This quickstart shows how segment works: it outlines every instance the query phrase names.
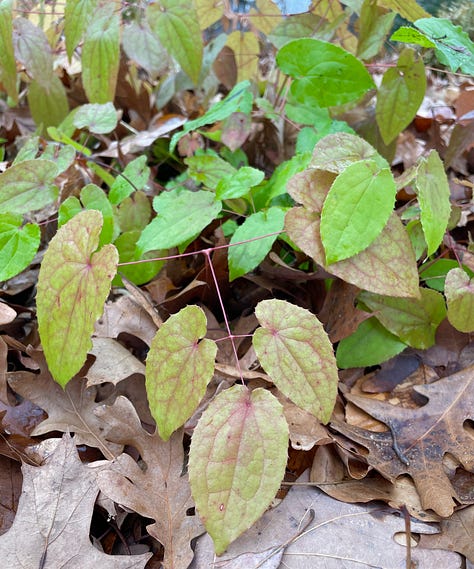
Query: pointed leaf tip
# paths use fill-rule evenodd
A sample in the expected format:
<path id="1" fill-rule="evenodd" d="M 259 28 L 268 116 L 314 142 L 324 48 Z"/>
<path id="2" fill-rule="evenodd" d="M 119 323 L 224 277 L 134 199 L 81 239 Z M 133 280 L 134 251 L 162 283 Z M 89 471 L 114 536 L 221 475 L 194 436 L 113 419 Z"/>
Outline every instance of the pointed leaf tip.
<path id="1" fill-rule="evenodd" d="M 338 378 L 336 362 L 331 343 L 319 320 L 307 310 L 281 300 L 264 300 L 257 305 L 255 312 L 261 327 L 255 331 L 253 339 L 254 348 L 262 366 L 282 393 L 303 409 L 311 413 L 325 424 L 329 421 L 336 400 Z"/>
<path id="2" fill-rule="evenodd" d="M 87 210 L 80 213 L 59 229 L 51 241 L 43 259 L 38 279 L 37 298 L 37 313 L 40 337 L 50 371 L 55 380 L 64 387 L 68 382 L 81 368 L 92 345 L 91 338 L 95 321 L 102 313 L 105 301 L 110 291 L 112 280 L 116 273 L 118 254 L 114 245 L 107 245 L 97 251 L 99 237 L 103 222 L 101 212 L 94 210 Z"/>
<path id="3" fill-rule="evenodd" d="M 196 306 L 187 306 L 168 319 L 160 328 L 152 341 L 146 364 L 146 389 L 152 415 L 157 423 L 159 434 L 164 441 L 168 440 L 173 432 L 185 423 L 192 415 L 205 393 L 207 385 L 212 378 L 217 347 L 214 341 L 208 339 L 200 340 L 205 336 L 207 321 L 203 310 Z"/>

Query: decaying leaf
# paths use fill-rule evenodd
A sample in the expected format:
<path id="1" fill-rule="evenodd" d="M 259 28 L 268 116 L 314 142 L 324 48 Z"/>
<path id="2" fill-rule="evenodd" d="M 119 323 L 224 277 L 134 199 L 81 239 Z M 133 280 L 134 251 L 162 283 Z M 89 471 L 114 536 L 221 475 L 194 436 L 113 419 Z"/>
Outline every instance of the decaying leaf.
<path id="1" fill-rule="evenodd" d="M 165 547 L 165 555 L 163 563 L 165 569 L 187 569 L 192 559 L 193 555 L 190 545 L 191 540 L 204 531 L 197 516 L 191 512 L 194 506 L 187 476 L 183 475 L 184 455 L 182 440 L 182 431 L 176 431 L 166 443 L 157 434 L 151 435 L 142 429 L 139 418 L 130 402 L 125 397 L 118 397 L 113 406 L 98 408 L 96 412 L 100 419 L 111 426 L 110 439 L 121 445 L 131 445 L 139 451 L 142 463 L 142 467 L 127 454 L 123 454 L 114 460 L 109 468 L 98 473 L 98 486 L 110 499 L 156 521 L 147 527 L 149 534 L 157 539 Z"/>
<path id="2" fill-rule="evenodd" d="M 87 567 L 100 567 L 106 569 L 136 569 L 143 568 L 151 554 L 132 556 L 109 556 L 95 548 L 91 543 L 89 536 L 89 527 L 98 490 L 95 471 L 82 465 L 77 453 L 74 441 L 69 435 L 65 435 L 55 451 L 41 468 L 23 464 L 23 488 L 14 522 L 9 531 L 0 537 L 0 546 L 3 566 L 10 569 L 22 567 L 48 569 L 56 569 L 60 567 L 71 569 L 83 569 Z"/>

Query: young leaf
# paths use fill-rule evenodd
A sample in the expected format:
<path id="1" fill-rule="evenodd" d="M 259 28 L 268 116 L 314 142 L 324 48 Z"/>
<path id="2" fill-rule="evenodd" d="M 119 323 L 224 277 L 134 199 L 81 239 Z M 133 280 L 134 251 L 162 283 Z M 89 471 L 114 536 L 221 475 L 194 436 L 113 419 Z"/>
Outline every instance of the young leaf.
<path id="1" fill-rule="evenodd" d="M 47 362 L 53 378 L 64 387 L 68 382 L 81 368 L 92 345 L 90 337 L 96 320 L 102 313 L 104 304 L 110 290 L 111 282 L 115 274 L 118 257 L 117 251 L 113 245 L 106 245 L 101 250 L 96 251 L 102 226 L 102 216 L 100 212 L 93 210 L 80 213 L 58 230 L 51 241 L 43 259 L 38 279 L 37 298 L 37 314 L 40 337 Z"/>
<path id="2" fill-rule="evenodd" d="M 435 333 L 438 326 L 446 315 L 446 309 L 443 297 L 439 292 L 424 288 L 420 288 L 420 298 L 398 298 L 377 295 L 367 292 L 359 293 L 359 300 L 375 313 L 375 316 L 387 330 L 399 337 L 404 343 L 419 349 L 427 349 L 435 343 Z"/>
<path id="3" fill-rule="evenodd" d="M 241 167 L 238 171 L 221 179 L 218 183 L 216 189 L 216 198 L 222 200 L 239 198 L 246 195 L 249 191 L 251 187 L 256 186 L 262 182 L 264 178 L 264 172 L 255 168 L 247 167 Z"/>
<path id="4" fill-rule="evenodd" d="M 274 497 L 282 480 L 287 462 L 288 428 L 281 405 L 274 396 L 264 389 L 248 390 L 245 386 L 235 385 L 216 396 L 211 402 L 199 421 L 192 438 L 189 461 L 189 475 L 192 492 L 199 514 L 214 542 L 215 550 L 218 555 L 223 553 L 228 545 L 255 522 L 263 513 Z"/>
<path id="5" fill-rule="evenodd" d="M 341 133 L 330 134 L 325 137 L 316 144 L 309 167 L 340 174 L 349 166 L 356 162 L 370 159 L 376 162 L 378 168 L 388 168 L 389 164 L 371 145 L 359 136 L 348 133 L 339 132 Z"/>
<path id="6" fill-rule="evenodd" d="M 328 269 L 331 273 L 348 282 L 368 291 L 400 297 L 419 297 L 419 281 L 415 256 L 408 236 L 399 218 L 394 212 L 383 230 L 369 247 L 354 257 L 332 264 Z M 312 212 L 300 207 L 296 207 L 287 212 L 285 220 L 285 228 L 289 236 L 304 252 L 315 260 L 321 267 L 326 267 L 325 255 L 320 236 L 320 215 L 316 212 Z"/>
<path id="7" fill-rule="evenodd" d="M 184 424 L 194 412 L 205 393 L 207 385 L 212 378 L 217 347 L 214 341 L 207 339 L 202 340 L 207 330 L 207 321 L 204 312 L 198 306 L 187 306 L 172 316 L 161 326 L 151 344 L 146 363 L 146 389 L 151 413 L 156 422 L 160 436 L 166 442 L 173 432 Z"/>
<path id="8" fill-rule="evenodd" d="M 38 210 L 51 203 L 57 198 L 58 188 L 52 184 L 58 173 L 57 165 L 52 161 L 35 159 L 27 160 L 12 166 L 0 175 L 0 213 L 21 214 Z"/>
<path id="9" fill-rule="evenodd" d="M 23 219 L 21 215 L 7 214 L 0 214 L 0 281 L 4 281 L 16 275 L 25 269 L 31 262 L 39 248 L 41 236 L 38 225 L 29 223 L 22 227 Z"/>
<path id="10" fill-rule="evenodd" d="M 336 353 L 337 366 L 343 369 L 354 367 L 365 367 L 379 364 L 395 356 L 404 350 L 406 346 L 399 338 L 392 334 L 374 317 L 372 317 L 362 322 L 353 334 L 341 340 L 338 345 Z"/>
<path id="11" fill-rule="evenodd" d="M 18 101 L 18 97 L 16 79 L 16 66 L 14 50 L 12 38 L 13 30 L 12 10 L 13 0 L 0 0 L 0 52 L 2 55 L 0 62 L 0 81 L 8 95 L 16 105 Z"/>
<path id="12" fill-rule="evenodd" d="M 192 80 L 196 84 L 198 80 L 202 63 L 203 45 L 196 11 L 192 3 L 187 0 L 160 0 L 160 2 L 151 4 L 147 7 L 146 15 L 150 28 L 156 35 L 161 43 L 178 62 L 183 70 Z"/>
<path id="13" fill-rule="evenodd" d="M 147 251 L 172 248 L 185 242 L 199 234 L 209 223 L 215 219 L 221 210 L 222 206 L 221 202 L 215 200 L 215 196 L 207 191 L 191 192 L 180 187 L 174 190 L 163 192 L 153 200 L 153 208 L 159 213 L 144 230 L 137 244 L 138 251 L 142 254 Z"/>
<path id="14" fill-rule="evenodd" d="M 324 423 L 329 421 L 335 403 L 338 379 L 336 363 L 332 346 L 319 320 L 307 310 L 282 300 L 262 300 L 254 310 L 261 327 L 256 330 L 253 337 L 253 345 L 260 363 L 279 390 L 301 408 L 309 412 Z"/>
<path id="15" fill-rule="evenodd" d="M 103 104 L 88 104 L 80 106 L 75 113 L 73 123 L 78 129 L 87 128 L 91 133 L 98 134 L 104 134 L 112 132 L 116 127 L 118 120 L 117 112 L 111 102 Z"/>
<path id="16" fill-rule="evenodd" d="M 374 160 L 363 160 L 348 166 L 334 181 L 324 202 L 321 214 L 321 223 L 320 230 L 326 256 L 326 263 L 330 264 L 354 256 L 368 247 L 382 231 L 392 212 L 395 200 L 396 189 L 393 177 L 389 168 L 380 169 Z"/>
<path id="17" fill-rule="evenodd" d="M 419 204 L 421 209 L 420 217 L 428 249 L 428 256 L 434 253 L 442 241 L 445 232 L 447 227 L 451 211 L 450 198 L 450 190 L 443 164 L 436 150 L 432 150 L 427 158 L 421 158 L 417 171 L 417 176 L 415 181 Z"/>
<path id="18" fill-rule="evenodd" d="M 470 279 L 468 274 L 460 268 L 450 270 L 446 277 L 445 286 L 445 291 L 447 302 L 447 317 L 451 324 L 459 331 L 469 333 L 474 331 L 474 279 Z"/>
<path id="19" fill-rule="evenodd" d="M 173 152 L 178 142 L 186 133 L 206 125 L 223 120 L 235 112 L 250 113 L 252 107 L 253 97 L 250 87 L 250 81 L 244 81 L 235 85 L 224 100 L 220 101 L 215 104 L 201 117 L 185 124 L 182 131 L 173 135 L 170 144 L 170 152 Z"/>
<path id="20" fill-rule="evenodd" d="M 97 5 L 97 0 L 68 0 L 65 5 L 64 18 L 64 34 L 65 38 L 67 55 L 70 61 L 75 48 L 81 40 L 88 26 Z"/>
<path id="21" fill-rule="evenodd" d="M 304 38 L 289 42 L 281 48 L 277 54 L 277 64 L 283 72 L 294 78 L 291 88 L 292 95 L 299 102 L 311 102 L 320 107 L 328 107 L 341 105 L 358 99 L 370 89 L 375 87 L 372 78 L 361 62 L 351 54 L 342 48 L 327 42 L 310 38 Z"/>
<path id="22" fill-rule="evenodd" d="M 261 237 L 263 238 L 230 247 L 228 251 L 229 277 L 231 281 L 251 271 L 260 264 L 271 249 L 278 235 L 264 236 L 273 233 L 282 231 L 284 226 L 285 212 L 281 208 L 273 207 L 265 211 L 260 211 L 249 216 L 236 230 L 233 235 L 230 243 L 234 244 L 251 239 Z"/>
<path id="23" fill-rule="evenodd" d="M 120 22 L 119 15 L 115 12 L 116 6 L 114 2 L 102 4 L 95 12 L 92 21 L 87 30 L 82 50 L 82 79 L 85 91 L 90 103 L 104 104 L 114 99 L 119 66 L 120 46 L 119 30 Z"/>
<path id="24" fill-rule="evenodd" d="M 399 56 L 396 67 L 387 69 L 384 74 L 381 86 L 378 91 L 376 109 L 376 118 L 379 129 L 385 144 L 390 144 L 404 128 L 408 126 L 416 114 L 424 98 L 426 87 L 426 79 L 423 61 L 412 49 L 405 48 Z"/>
<path id="25" fill-rule="evenodd" d="M 142 190 L 148 181 L 150 174 L 150 168 L 146 165 L 147 159 L 147 155 L 142 155 L 131 161 L 125 168 L 122 174 L 119 175 L 114 181 L 110 189 L 109 196 L 110 202 L 115 205 L 119 204 L 135 191 Z"/>

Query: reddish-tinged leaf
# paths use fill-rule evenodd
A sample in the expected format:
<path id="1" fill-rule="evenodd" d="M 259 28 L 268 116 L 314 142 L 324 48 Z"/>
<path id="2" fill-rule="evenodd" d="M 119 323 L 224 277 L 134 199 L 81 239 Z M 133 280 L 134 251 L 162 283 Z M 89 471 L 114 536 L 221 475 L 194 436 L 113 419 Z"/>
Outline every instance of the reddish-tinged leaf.
<path id="1" fill-rule="evenodd" d="M 189 474 L 192 493 L 199 513 L 214 542 L 217 555 L 223 553 L 228 545 L 254 523 L 261 516 L 272 500 L 283 477 L 287 459 L 288 429 L 281 405 L 274 396 L 264 389 L 257 389 L 251 392 L 245 387 L 236 385 L 219 394 L 209 405 L 197 425 L 192 439 L 189 462 Z"/>
<path id="2" fill-rule="evenodd" d="M 37 313 L 40 337 L 50 371 L 56 381 L 63 386 L 80 370 L 92 345 L 91 338 L 95 322 L 102 313 L 105 301 L 108 296 L 118 261 L 118 253 L 113 245 L 106 245 L 101 250 L 96 251 L 102 226 L 102 214 L 95 210 L 87 210 L 80 213 L 59 229 L 51 241 L 43 259 L 38 279 L 37 304 Z"/>
<path id="3" fill-rule="evenodd" d="M 474 279 L 469 279 L 469 275 L 461 269 L 457 268 L 450 270 L 446 277 L 445 286 L 445 291 L 447 302 L 447 313 L 448 319 L 455 328 L 463 332 L 470 332 L 474 331 Z"/>
<path id="4" fill-rule="evenodd" d="M 369 247 L 354 257 L 332 264 L 328 269 L 332 274 L 358 287 L 375 293 L 403 297 L 419 297 L 419 283 L 416 262 L 412 247 L 407 234 L 396 214 L 393 214 L 382 232 Z M 315 260 L 321 267 L 326 267 L 324 251 L 320 236 L 320 221 L 319 214 L 303 208 L 293 208 L 286 213 L 285 228 L 291 238 L 304 252 Z"/>
<path id="5" fill-rule="evenodd" d="M 258 358 L 261 364 L 279 390 L 296 404 L 326 424 L 329 420 L 336 400 L 338 377 L 337 368 L 332 346 L 322 325 L 314 315 L 305 309 L 281 300 L 274 299 L 260 302 L 254 310 L 261 327 L 254 332 L 253 343 Z"/>
<path id="6" fill-rule="evenodd" d="M 296 202 L 300 203 L 310 210 L 316 212 L 321 212 L 324 201 L 336 177 L 334 173 L 314 168 L 310 168 L 298 173 L 291 178 L 287 185 L 287 192 L 294 198 Z"/>
<path id="7" fill-rule="evenodd" d="M 205 393 L 206 387 L 213 375 L 217 346 L 214 341 L 207 339 L 200 341 L 206 333 L 207 320 L 203 310 L 196 306 L 188 306 L 172 316 L 161 326 L 151 344 L 146 364 L 146 388 L 151 412 L 156 422 L 160 436 L 166 441 L 176 429 L 183 425 L 195 410 Z"/>

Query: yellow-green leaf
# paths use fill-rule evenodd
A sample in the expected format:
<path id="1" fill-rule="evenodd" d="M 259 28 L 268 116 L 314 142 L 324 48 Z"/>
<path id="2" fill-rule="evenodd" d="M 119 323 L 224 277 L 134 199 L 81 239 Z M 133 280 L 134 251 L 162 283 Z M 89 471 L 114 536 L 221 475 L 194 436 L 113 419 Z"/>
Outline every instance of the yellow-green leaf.
<path id="1" fill-rule="evenodd" d="M 82 51 L 82 77 L 84 88 L 90 103 L 98 103 L 103 104 L 114 100 L 119 66 L 120 45 L 119 30 L 120 20 L 119 16 L 115 11 L 117 5 L 113 2 L 103 4 L 96 12 L 86 34 Z"/>
<path id="2" fill-rule="evenodd" d="M 160 436 L 164 441 L 168 440 L 172 433 L 186 422 L 195 410 L 205 393 L 207 385 L 212 378 L 217 347 L 214 341 L 207 339 L 202 340 L 206 333 L 207 325 L 206 317 L 202 309 L 196 306 L 187 306 L 172 316 L 160 327 L 151 344 L 146 364 L 146 389 L 151 413 L 156 422 Z"/>
<path id="3" fill-rule="evenodd" d="M 396 12 L 401 16 L 407 20 L 414 22 L 421 18 L 429 18 L 430 14 L 425 11 L 415 0 L 379 0 L 379 5 L 392 10 Z"/>
<path id="4" fill-rule="evenodd" d="M 311 413 L 326 424 L 329 420 L 336 400 L 338 378 L 336 363 L 331 342 L 318 319 L 307 310 L 282 300 L 263 300 L 256 306 L 255 313 L 261 326 L 254 332 L 253 343 L 259 361 L 279 390 L 301 408 Z"/>
<path id="5" fill-rule="evenodd" d="M 30 83 L 28 91 L 28 102 L 31 114 L 37 125 L 41 125 L 44 127 L 57 126 L 65 119 L 69 112 L 69 108 L 66 93 L 63 85 L 59 78 L 55 75 L 51 73 L 49 82 L 35 80 Z"/>
<path id="6" fill-rule="evenodd" d="M 29 223 L 22 226 L 23 218 L 21 215 L 4 214 L 0 214 L 0 281 L 6 280 L 14 276 L 24 270 L 31 262 L 39 247 L 41 237 L 39 225 Z"/>
<path id="7" fill-rule="evenodd" d="M 230 34 L 227 39 L 226 45 L 234 51 L 237 68 L 237 82 L 253 78 L 257 75 L 260 48 L 257 37 L 251 32 L 234 31 Z"/>
<path id="8" fill-rule="evenodd" d="M 18 95 L 16 85 L 16 65 L 12 38 L 13 30 L 12 10 L 13 0 L 0 0 L 0 53 L 2 54 L 0 60 L 0 81 L 8 94 L 15 104 L 18 100 Z"/>
<path id="9" fill-rule="evenodd" d="M 474 331 L 474 278 L 470 279 L 468 274 L 460 268 L 450 270 L 446 277 L 445 286 L 445 293 L 447 301 L 447 315 L 450 322 L 455 328 L 463 332 L 469 333 Z"/>
<path id="10" fill-rule="evenodd" d="M 97 0 L 67 0 L 64 12 L 64 33 L 68 58 L 71 59 L 74 50 L 81 40 L 89 24 L 97 4 Z"/>
<path id="11" fill-rule="evenodd" d="M 199 421 L 192 438 L 189 462 L 189 477 L 193 496 L 198 512 L 214 542 L 216 553 L 221 555 L 228 545 L 254 523 L 264 512 L 274 497 L 282 480 L 287 462 L 288 428 L 280 403 L 269 391 L 260 388 L 252 391 L 238 384 L 219 394 L 209 405 Z"/>
<path id="12" fill-rule="evenodd" d="M 37 297 L 37 315 L 41 342 L 50 371 L 55 380 L 64 387 L 73 376 L 80 370 L 86 359 L 88 350 L 92 347 L 91 336 L 95 322 L 102 313 L 105 301 L 110 291 L 111 282 L 116 272 L 118 257 L 117 251 L 113 245 L 107 245 L 97 251 L 102 224 L 102 214 L 94 209 L 79 213 L 59 230 L 51 241 L 42 261 L 38 280 Z"/>

